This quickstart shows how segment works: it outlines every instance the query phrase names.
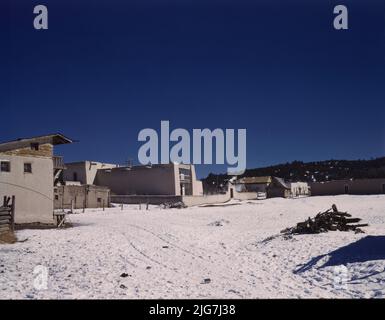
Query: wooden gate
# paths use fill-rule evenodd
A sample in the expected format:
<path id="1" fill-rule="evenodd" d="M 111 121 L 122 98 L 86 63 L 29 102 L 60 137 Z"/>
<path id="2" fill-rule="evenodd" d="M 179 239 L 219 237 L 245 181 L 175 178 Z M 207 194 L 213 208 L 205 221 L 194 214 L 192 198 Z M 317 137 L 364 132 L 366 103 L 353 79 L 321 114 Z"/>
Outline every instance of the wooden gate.
<path id="1" fill-rule="evenodd" d="M 15 196 L 10 197 L 4 196 L 3 203 L 3 204 L 0 208 L 0 234 L 5 233 L 12 231 L 13 233 L 14 229 L 14 225 L 15 203 Z"/>

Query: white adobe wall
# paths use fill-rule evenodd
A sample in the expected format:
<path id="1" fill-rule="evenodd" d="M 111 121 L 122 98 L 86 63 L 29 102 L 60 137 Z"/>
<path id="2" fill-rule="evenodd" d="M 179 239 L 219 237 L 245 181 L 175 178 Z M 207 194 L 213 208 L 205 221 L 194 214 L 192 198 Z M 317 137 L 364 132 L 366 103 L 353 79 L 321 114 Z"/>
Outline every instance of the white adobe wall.
<path id="1" fill-rule="evenodd" d="M 173 183 L 174 195 L 179 196 L 181 196 L 180 183 L 179 166 L 178 164 L 172 163 L 171 163 L 173 170 Z"/>
<path id="2" fill-rule="evenodd" d="M 193 195 L 194 195 L 198 196 L 203 195 L 203 188 L 202 181 L 198 180 L 194 180 L 196 181 L 193 181 Z"/>
<path id="3" fill-rule="evenodd" d="M 257 199 L 257 193 L 255 192 L 237 192 L 235 189 L 234 192 L 234 199 L 239 200 L 250 200 Z"/>
<path id="4" fill-rule="evenodd" d="M 203 188 L 202 181 L 198 180 L 197 181 L 195 167 L 194 165 L 191 165 L 191 170 L 192 188 L 192 192 L 193 196 L 198 196 L 203 195 Z"/>
<path id="5" fill-rule="evenodd" d="M 231 199 L 230 194 L 230 189 L 233 189 L 233 199 L 238 200 L 250 200 L 257 199 L 257 192 L 237 192 L 233 186 L 229 186 L 229 188 L 226 194 L 207 195 L 203 195 L 183 196 L 182 199 L 186 206 L 194 206 L 206 204 L 214 204 L 227 202 Z"/>
<path id="6" fill-rule="evenodd" d="M 91 161 L 87 161 L 85 162 L 86 180 L 86 184 L 87 184 L 91 185 L 95 183 L 95 178 L 97 173 L 99 169 L 109 169 L 118 167 L 114 164 L 110 164 L 97 162 Z"/>
<path id="7" fill-rule="evenodd" d="M 206 204 L 211 204 L 222 203 L 226 202 L 230 200 L 230 196 L 229 193 L 225 193 L 227 194 L 210 195 L 194 196 L 183 196 L 182 199 L 183 203 L 187 206 L 194 206 Z"/>
<path id="8" fill-rule="evenodd" d="M 296 183 L 291 183 L 291 191 L 293 196 L 300 195 L 308 195 L 310 191 L 310 187 L 308 183 L 304 182 L 294 182 Z"/>
<path id="9" fill-rule="evenodd" d="M 180 195 L 179 177 L 174 175 L 176 170 L 174 165 L 170 164 L 171 165 L 154 165 L 149 168 L 142 166 L 132 167 L 131 169 L 122 167 L 114 168 L 110 170 L 98 170 L 95 180 L 95 185 L 104 186 L 110 188 L 112 196 L 113 195 Z"/>
<path id="10" fill-rule="evenodd" d="M 0 172 L 0 202 L 4 196 L 10 196 L 15 195 L 15 223 L 32 223 L 36 222 L 45 223 L 54 223 L 53 216 L 53 162 L 51 158 L 19 156 L 16 156 L 0 154 L 0 160 L 7 160 L 11 162 L 11 172 Z M 32 163 L 32 173 L 24 173 L 24 162 Z"/>

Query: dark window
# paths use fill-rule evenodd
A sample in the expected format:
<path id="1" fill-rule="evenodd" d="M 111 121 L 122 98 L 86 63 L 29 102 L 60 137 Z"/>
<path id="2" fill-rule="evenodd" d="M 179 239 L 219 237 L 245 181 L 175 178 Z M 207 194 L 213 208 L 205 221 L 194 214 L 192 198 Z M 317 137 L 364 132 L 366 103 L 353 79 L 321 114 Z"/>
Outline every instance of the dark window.
<path id="1" fill-rule="evenodd" d="M 97 198 L 97 202 L 99 203 L 103 200 L 101 198 Z"/>
<path id="2" fill-rule="evenodd" d="M 73 174 L 73 181 L 78 181 L 77 173 L 75 171 Z"/>
<path id="3" fill-rule="evenodd" d="M 31 143 L 31 150 L 33 150 L 38 151 L 39 149 L 39 143 Z"/>
<path id="4" fill-rule="evenodd" d="M 191 174 L 191 173 L 190 169 L 180 168 L 179 171 L 179 173 L 184 175 L 185 176 L 189 177 Z"/>
<path id="5" fill-rule="evenodd" d="M 32 164 L 30 163 L 24 163 L 24 173 L 32 173 Z"/>
<path id="6" fill-rule="evenodd" d="M 3 172 L 10 172 L 10 162 L 8 161 L 1 161 L 0 166 L 0 171 Z"/>
<path id="7" fill-rule="evenodd" d="M 57 195 L 55 195 L 55 200 L 59 200 L 59 196 Z"/>

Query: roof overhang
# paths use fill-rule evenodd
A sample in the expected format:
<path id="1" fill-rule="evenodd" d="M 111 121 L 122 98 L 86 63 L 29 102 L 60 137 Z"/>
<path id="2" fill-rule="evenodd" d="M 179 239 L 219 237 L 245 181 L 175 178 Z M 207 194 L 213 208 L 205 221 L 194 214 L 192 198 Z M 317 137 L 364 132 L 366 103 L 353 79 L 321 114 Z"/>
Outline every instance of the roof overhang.
<path id="1" fill-rule="evenodd" d="M 55 134 L 50 136 L 52 140 L 52 144 L 54 145 L 65 144 L 76 142 L 75 141 L 61 134 Z"/>
<path id="2" fill-rule="evenodd" d="M 21 138 L 11 141 L 0 143 L 0 151 L 4 151 L 25 147 L 27 146 L 31 143 L 49 144 L 56 145 L 72 143 L 75 141 L 59 133 L 55 133 L 57 134 L 52 134 L 27 138 Z"/>

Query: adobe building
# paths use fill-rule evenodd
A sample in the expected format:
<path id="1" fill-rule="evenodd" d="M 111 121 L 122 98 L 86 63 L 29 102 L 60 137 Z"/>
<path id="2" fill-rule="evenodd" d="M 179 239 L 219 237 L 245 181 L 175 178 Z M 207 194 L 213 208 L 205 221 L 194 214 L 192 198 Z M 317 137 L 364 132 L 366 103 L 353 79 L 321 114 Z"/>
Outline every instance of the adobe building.
<path id="1" fill-rule="evenodd" d="M 64 168 L 63 157 L 54 156 L 54 146 L 64 144 L 72 143 L 72 140 L 60 134 L 51 134 L 30 138 L 24 138 L 2 143 L 0 143 L 0 198 L 15 195 L 15 223 L 19 224 L 30 223 L 45 223 L 50 224 L 54 223 L 53 217 L 54 185 L 58 184 L 61 174 Z"/>
<path id="2" fill-rule="evenodd" d="M 195 169 L 193 165 L 179 164 L 172 163 L 168 164 L 129 166 L 120 166 L 91 161 L 81 161 L 83 162 L 66 163 L 66 169 L 63 175 L 65 181 L 78 181 L 82 184 L 92 184 L 109 188 L 112 195 L 138 195 L 171 196 L 188 196 L 203 195 L 202 182 L 196 179 Z"/>
<path id="3" fill-rule="evenodd" d="M 267 187 L 271 184 L 272 180 L 272 176 L 259 176 L 255 177 L 244 177 L 239 179 L 235 181 L 235 187 L 236 191 L 241 192 L 259 192 L 266 193 L 267 191 Z"/>
<path id="4" fill-rule="evenodd" d="M 267 196 L 268 198 L 281 197 L 286 198 L 291 197 L 291 188 L 284 180 L 284 179 L 276 177 L 272 177 L 272 182 L 268 185 L 266 189 L 267 191 Z"/>
<path id="5" fill-rule="evenodd" d="M 306 182 L 292 182 L 287 184 L 291 187 L 291 193 L 293 197 L 308 196 L 312 195 L 311 194 L 311 190 L 309 184 Z"/>
<path id="6" fill-rule="evenodd" d="M 99 169 L 109 169 L 113 168 L 118 167 L 117 165 L 92 161 L 81 161 L 79 162 L 66 163 L 66 168 L 63 173 L 63 180 L 67 182 L 77 182 L 84 185 L 90 185 L 94 184 L 96 175 Z"/>
<path id="7" fill-rule="evenodd" d="M 73 209 L 96 208 L 102 208 L 110 206 L 110 190 L 105 187 L 90 185 L 80 185 L 71 184 L 59 186 L 54 189 L 54 209 Z"/>
<path id="8" fill-rule="evenodd" d="M 235 190 L 240 193 L 247 192 L 265 193 L 268 198 L 278 197 L 282 197 L 286 198 L 291 196 L 291 187 L 281 178 L 270 176 L 261 176 L 257 177 L 244 177 L 235 181 Z"/>
<path id="9" fill-rule="evenodd" d="M 326 182 L 314 182 L 310 184 L 311 189 L 311 193 L 313 196 L 332 195 L 350 194 L 355 195 L 383 194 L 385 194 L 385 179 L 378 178 L 380 179 L 363 179 L 341 180 L 337 180 Z"/>

